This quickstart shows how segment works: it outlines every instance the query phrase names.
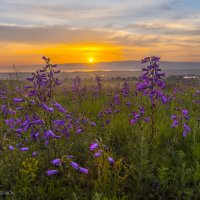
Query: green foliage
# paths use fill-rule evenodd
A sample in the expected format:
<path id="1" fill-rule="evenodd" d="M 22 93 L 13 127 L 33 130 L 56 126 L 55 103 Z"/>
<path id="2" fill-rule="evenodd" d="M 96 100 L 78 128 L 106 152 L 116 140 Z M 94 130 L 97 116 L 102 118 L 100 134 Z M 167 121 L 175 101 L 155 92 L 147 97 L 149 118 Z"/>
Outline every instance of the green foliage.
<path id="1" fill-rule="evenodd" d="M 10 151 L 8 145 L 17 145 L 23 138 L 23 136 L 17 140 L 13 137 L 14 132 L 9 132 L 3 121 L 6 119 L 0 114 L 0 146 L 1 150 L 0 167 L 0 191 L 13 191 L 16 199 L 45 199 L 93 200 L 114 200 L 139 199 L 143 200 L 152 199 L 200 199 L 200 125 L 198 119 L 200 111 L 200 106 L 193 102 L 194 87 L 186 87 L 182 83 L 177 86 L 179 92 L 171 98 L 174 100 L 166 105 L 159 104 L 155 111 L 155 134 L 151 138 L 151 123 L 141 122 L 131 126 L 129 122 L 131 112 L 137 110 L 139 106 L 145 106 L 145 115 L 149 116 L 151 112 L 150 107 L 150 102 L 140 95 L 134 97 L 134 89 L 127 98 L 120 96 L 121 104 L 113 107 L 113 111 L 119 109 L 119 112 L 114 113 L 110 116 L 99 118 L 98 113 L 108 107 L 115 94 L 120 93 L 120 88 L 106 86 L 96 98 L 90 88 L 85 93 L 84 98 L 74 101 L 72 93 L 69 88 L 71 86 L 66 84 L 67 95 L 62 92 L 63 88 L 59 87 L 54 95 L 57 102 L 61 103 L 70 112 L 82 119 L 87 118 L 97 123 L 97 126 L 93 127 L 87 125 L 81 134 L 72 133 L 69 138 L 64 138 L 50 142 L 46 147 L 43 142 L 27 142 L 30 149 L 28 152 Z M 192 130 L 185 139 L 182 136 L 182 128 L 172 129 L 170 125 L 171 123 L 171 114 L 173 114 L 177 107 L 185 108 L 190 111 L 190 126 Z M 107 145 L 109 148 L 98 158 L 94 158 L 93 153 L 89 151 L 89 146 L 95 139 L 99 140 L 101 146 Z M 73 155 L 76 162 L 90 170 L 88 175 L 83 174 L 73 169 L 70 165 L 70 160 L 66 158 L 66 155 Z M 62 166 L 58 168 L 59 173 L 49 178 L 46 174 L 46 170 L 55 168 L 50 161 L 56 158 L 61 158 L 62 162 Z M 13 107 L 12 100 L 15 93 L 12 81 L 12 87 L 9 92 L 9 97 L 6 101 L 2 100 L 1 104 L 6 104 L 11 108 Z M 48 118 L 47 114 L 40 111 L 37 107 L 33 107 L 33 111 L 38 113 L 43 118 Z M 115 159 L 114 165 L 110 165 L 107 159 L 109 155 Z M 170 95 L 175 87 L 168 87 L 167 91 Z M 32 156 L 32 151 L 38 151 L 38 155 L 34 158 Z M 87 83 L 87 88 L 91 87 L 91 83 Z M 131 102 L 129 108 L 125 103 Z M 51 127 L 50 121 L 46 126 Z M 118 85 L 123 84 L 119 80 Z M 24 105 L 26 109 L 30 105 Z M 105 123 L 109 119 L 111 123 Z M 105 85 L 109 85 L 108 81 Z M 59 116 L 58 112 L 55 116 Z M 107 95 L 110 92 L 111 96 Z"/>

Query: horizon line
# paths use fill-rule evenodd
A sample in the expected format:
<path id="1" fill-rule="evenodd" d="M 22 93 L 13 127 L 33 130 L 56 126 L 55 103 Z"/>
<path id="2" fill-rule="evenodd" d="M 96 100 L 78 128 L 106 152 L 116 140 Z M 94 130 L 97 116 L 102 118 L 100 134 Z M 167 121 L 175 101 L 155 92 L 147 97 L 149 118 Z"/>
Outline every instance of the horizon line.
<path id="1" fill-rule="evenodd" d="M 95 62 L 91 63 L 87 62 L 77 62 L 61 63 L 56 63 L 54 64 L 61 65 L 71 65 L 69 64 L 75 65 L 80 64 L 89 65 L 91 66 L 96 64 L 105 63 L 123 62 L 141 62 L 141 60 L 112 60 L 114 61 L 109 61 Z M 21 66 L 19 67 L 32 66 L 39 66 L 43 65 L 42 63 L 40 64 L 31 64 L 23 65 L 25 64 L 20 65 L 12 64 L 5 66 L 0 66 L 0 68 L 3 67 L 11 67 L 15 66 L 13 67 Z M 173 63 L 200 63 L 200 61 L 170 61 L 162 60 L 164 61 L 160 61 L 160 63 L 164 62 Z"/>

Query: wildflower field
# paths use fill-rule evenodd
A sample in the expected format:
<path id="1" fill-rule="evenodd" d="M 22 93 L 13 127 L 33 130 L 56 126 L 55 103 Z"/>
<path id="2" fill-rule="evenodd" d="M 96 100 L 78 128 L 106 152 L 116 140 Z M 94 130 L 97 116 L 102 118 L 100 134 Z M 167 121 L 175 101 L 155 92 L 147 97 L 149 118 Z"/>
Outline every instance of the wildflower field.
<path id="1" fill-rule="evenodd" d="M 24 82 L 14 81 L 11 85 L 9 81 L 1 82 L 0 95 L 1 108 L 0 121 L 0 188 L 1 194 L 0 198 L 7 199 L 75 200 L 103 200 L 166 199 L 200 199 L 200 84 L 198 80 L 194 81 L 187 80 L 177 81 L 166 78 L 159 65 L 159 58 L 154 56 L 143 59 L 141 65 L 143 69 L 137 81 L 117 82 L 105 81 L 98 75 L 94 81 L 86 82 L 78 77 L 65 83 L 59 80 L 59 66 L 50 63 L 50 58 L 42 57 L 45 63 L 43 69 L 37 71 Z M 9 195 L 4 191 L 12 191 L 13 195 Z"/>

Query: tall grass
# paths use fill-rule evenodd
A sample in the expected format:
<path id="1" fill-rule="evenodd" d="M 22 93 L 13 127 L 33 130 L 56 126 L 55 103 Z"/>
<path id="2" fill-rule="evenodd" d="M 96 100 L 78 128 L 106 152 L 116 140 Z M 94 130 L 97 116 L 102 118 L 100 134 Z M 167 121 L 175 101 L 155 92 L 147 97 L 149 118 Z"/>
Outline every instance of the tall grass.
<path id="1" fill-rule="evenodd" d="M 71 82 L 65 83 L 65 88 L 61 85 L 51 85 L 51 95 L 47 98 L 49 85 L 39 94 L 41 98 L 37 96 L 28 96 L 30 89 L 16 89 L 18 84 L 6 82 L 7 86 L 1 89 L 1 105 L 6 107 L 6 111 L 2 109 L 0 117 L 0 194 L 3 199 L 89 199 L 93 200 L 138 199 L 200 199 L 200 105 L 199 83 L 188 83 L 172 81 L 168 82 L 165 91 L 169 98 L 168 104 L 157 103 L 152 115 L 152 103 L 150 99 L 140 93 L 136 93 L 135 82 L 129 81 L 130 92 L 125 97 L 121 91 L 125 83 L 118 81 L 114 88 L 102 79 L 100 88 L 100 82 L 95 81 L 85 84 L 82 80 L 75 90 Z M 184 138 L 182 134 L 183 128 L 180 123 L 176 128 L 171 127 L 172 121 L 171 116 L 178 112 L 177 108 L 189 110 L 189 118 L 188 125 L 192 130 Z M 133 112 L 139 112 L 140 107 L 144 107 L 144 117 L 149 117 L 150 121 L 139 120 L 132 126 L 130 122 L 133 116 Z M 32 121 L 34 117 L 43 120 L 42 124 L 36 124 L 25 130 L 24 123 L 28 114 Z M 79 166 L 89 170 L 87 174 L 75 169 L 70 162 L 76 162 Z M 52 130 L 60 139 L 53 137 L 45 138 L 46 130 Z M 64 125 L 55 127 L 54 120 L 65 120 Z M 61 112 L 54 106 L 55 101 L 67 110 Z M 12 118 L 16 121 L 13 128 L 5 121 Z M 98 147 L 92 152 L 89 147 L 93 143 L 97 143 Z M 55 174 L 48 177 L 47 170 L 58 170 Z M 12 100 L 16 97 L 22 99 L 22 103 L 17 103 Z M 60 159 L 60 163 L 56 165 L 51 162 L 55 159 Z M 96 152 L 101 152 L 101 156 L 95 157 Z M 14 195 L 9 197 L 8 191 L 12 191 Z M 28 147 L 28 151 L 22 151 L 23 147 Z M 18 125 L 16 122 L 17 118 L 21 120 Z M 50 65 L 50 60 L 46 61 L 46 65 Z M 39 132 L 38 137 L 32 135 Z M 114 162 L 110 162 L 108 158 L 112 158 Z M 45 110 L 41 105 L 47 105 Z M 35 99 L 35 104 L 30 102 Z M 67 129 L 63 132 L 65 125 Z M 118 98 L 119 102 L 114 101 Z M 22 127 L 21 131 L 17 130 Z M 52 81 L 54 77 L 50 77 Z"/>

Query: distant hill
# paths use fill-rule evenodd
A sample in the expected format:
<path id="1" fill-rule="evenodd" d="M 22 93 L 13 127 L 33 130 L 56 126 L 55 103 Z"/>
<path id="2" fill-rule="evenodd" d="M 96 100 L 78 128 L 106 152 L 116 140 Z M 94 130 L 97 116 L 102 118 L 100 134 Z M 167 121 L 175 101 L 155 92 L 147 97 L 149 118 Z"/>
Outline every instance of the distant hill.
<path id="1" fill-rule="evenodd" d="M 93 76 L 96 74 L 102 74 L 104 71 L 103 75 L 107 74 L 117 76 L 129 76 L 127 75 L 133 76 L 133 75 L 137 76 L 139 75 L 142 68 L 146 66 L 146 64 L 141 64 L 141 62 L 139 61 L 115 61 L 111 62 L 105 62 L 89 64 L 85 63 L 76 63 L 58 64 L 59 68 L 62 72 L 67 72 L 62 74 L 66 75 L 66 73 L 72 72 L 74 73 L 71 73 L 70 77 L 79 74 L 83 75 L 83 72 L 91 72 L 89 73 L 85 73 L 87 74 L 83 76 Z M 168 75 L 186 75 L 191 74 L 200 75 L 200 63 L 194 62 L 173 62 L 161 61 L 160 65 L 163 71 Z M 30 66 L 15 66 L 15 69 L 21 74 L 20 76 L 22 79 L 27 76 L 30 72 L 34 72 L 36 69 L 40 69 L 43 65 L 32 66 L 34 65 Z M 0 67 L 0 79 L 5 79 L 9 77 L 8 71 L 9 72 L 14 72 L 14 70 L 12 66 L 8 67 Z M 24 73 L 27 72 L 29 73 Z"/>
<path id="2" fill-rule="evenodd" d="M 141 62 L 139 61 L 115 61 L 111 62 L 104 62 L 93 64 L 73 64 L 75 63 L 69 64 L 64 64 L 60 65 L 60 69 L 67 72 L 71 71 L 141 71 L 142 68 L 146 66 L 145 64 L 141 64 Z M 188 62 L 170 62 L 164 61 L 159 63 L 162 69 L 167 71 L 171 73 L 175 72 L 187 71 L 187 73 L 200 73 L 200 63 Z"/>

